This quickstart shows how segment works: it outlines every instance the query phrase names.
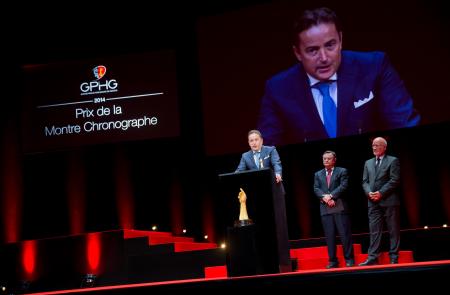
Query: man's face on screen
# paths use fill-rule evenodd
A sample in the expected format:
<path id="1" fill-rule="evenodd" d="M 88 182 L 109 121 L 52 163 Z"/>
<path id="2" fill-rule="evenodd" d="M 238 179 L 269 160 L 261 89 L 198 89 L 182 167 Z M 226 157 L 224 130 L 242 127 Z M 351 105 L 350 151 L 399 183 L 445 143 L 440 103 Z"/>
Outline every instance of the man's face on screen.
<path id="1" fill-rule="evenodd" d="M 308 74 L 321 81 L 327 80 L 337 71 L 341 61 L 342 39 L 342 34 L 338 32 L 334 24 L 332 23 L 323 23 L 316 26 L 313 26 L 299 34 L 299 43 L 294 48 L 294 52 L 297 58 L 303 65 Z"/>
<path id="2" fill-rule="evenodd" d="M 263 143 L 263 141 L 262 137 L 255 133 L 251 133 L 248 137 L 248 142 L 251 149 L 251 150 L 255 151 L 259 151 L 260 150 Z"/>

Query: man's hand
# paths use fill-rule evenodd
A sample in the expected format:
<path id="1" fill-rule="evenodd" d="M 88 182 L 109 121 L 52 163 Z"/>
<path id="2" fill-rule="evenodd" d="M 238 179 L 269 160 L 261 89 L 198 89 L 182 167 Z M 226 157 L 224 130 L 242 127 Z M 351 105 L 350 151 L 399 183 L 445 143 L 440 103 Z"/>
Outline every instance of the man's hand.
<path id="1" fill-rule="evenodd" d="M 279 174 L 277 174 L 275 175 L 276 179 L 276 183 L 278 183 L 282 182 L 282 176 Z"/>
<path id="2" fill-rule="evenodd" d="M 330 207 L 334 207 L 336 204 L 334 200 L 332 199 L 331 199 L 327 202 L 327 206 Z"/>
<path id="3" fill-rule="evenodd" d="M 334 200 L 332 199 L 332 195 L 330 194 L 324 194 L 322 198 L 322 201 L 326 204 L 327 204 L 328 207 L 334 207 L 336 205 Z"/>
<path id="4" fill-rule="evenodd" d="M 327 202 L 331 199 L 331 195 L 329 194 L 325 194 L 323 195 L 322 196 L 322 201 L 325 203 L 329 203 Z"/>
<path id="5" fill-rule="evenodd" d="M 380 201 L 382 196 L 381 197 L 381 193 L 378 191 L 376 192 L 369 192 L 369 195 L 368 196 L 371 201 L 376 202 Z"/>

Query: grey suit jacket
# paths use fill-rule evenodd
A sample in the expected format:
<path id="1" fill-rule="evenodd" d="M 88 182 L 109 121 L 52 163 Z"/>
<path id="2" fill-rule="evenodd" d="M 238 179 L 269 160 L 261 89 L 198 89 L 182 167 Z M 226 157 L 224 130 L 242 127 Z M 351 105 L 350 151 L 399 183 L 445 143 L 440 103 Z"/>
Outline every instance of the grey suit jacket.
<path id="1" fill-rule="evenodd" d="M 323 215 L 348 211 L 348 206 L 345 200 L 345 192 L 348 187 L 348 174 L 346 169 L 341 167 L 335 167 L 332 174 L 330 181 L 330 187 L 328 187 L 326 179 L 326 170 L 322 169 L 316 172 L 314 178 L 314 192 L 316 196 L 320 201 L 320 211 L 321 215 Z M 324 194 L 332 194 L 332 198 L 336 201 L 336 206 L 331 208 L 321 201 Z"/>
<path id="2" fill-rule="evenodd" d="M 271 146 L 264 146 L 264 144 L 261 148 L 260 160 L 262 158 L 264 167 L 269 167 L 273 169 L 276 174 L 282 175 L 282 170 L 281 161 L 278 153 L 275 147 Z M 253 151 L 251 150 L 242 154 L 240 162 L 236 170 L 236 172 L 244 171 L 249 170 L 255 170 L 259 169 L 255 162 L 253 155 Z"/>
<path id="3" fill-rule="evenodd" d="M 399 196 L 397 190 L 400 183 L 400 166 L 399 159 L 393 156 L 385 155 L 378 169 L 375 168 L 375 158 L 370 159 L 365 162 L 362 185 L 366 196 L 371 192 L 380 191 L 382 197 L 378 204 L 381 206 L 395 206 L 400 204 Z M 374 206 L 376 203 L 368 199 L 368 206 Z"/>

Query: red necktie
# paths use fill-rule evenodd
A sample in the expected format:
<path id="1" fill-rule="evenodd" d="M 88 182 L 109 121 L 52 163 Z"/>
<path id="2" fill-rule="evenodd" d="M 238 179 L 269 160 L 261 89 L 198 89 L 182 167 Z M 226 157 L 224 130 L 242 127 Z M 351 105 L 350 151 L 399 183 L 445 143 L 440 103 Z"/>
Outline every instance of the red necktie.
<path id="1" fill-rule="evenodd" d="M 331 174 L 332 170 L 330 169 L 331 170 L 327 170 L 327 173 L 326 178 L 328 188 L 330 186 Z"/>

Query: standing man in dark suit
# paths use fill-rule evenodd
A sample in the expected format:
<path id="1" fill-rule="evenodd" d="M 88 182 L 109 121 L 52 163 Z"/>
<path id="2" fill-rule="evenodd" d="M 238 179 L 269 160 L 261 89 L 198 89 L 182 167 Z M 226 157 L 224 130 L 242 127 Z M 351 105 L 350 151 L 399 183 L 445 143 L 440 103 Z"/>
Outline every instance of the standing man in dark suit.
<path id="1" fill-rule="evenodd" d="M 390 238 L 390 245 L 389 252 L 391 264 L 397 264 L 400 241 L 399 195 L 396 191 L 400 182 L 400 164 L 398 158 L 392 156 L 386 155 L 387 141 L 381 137 L 376 137 L 372 143 L 372 149 L 375 157 L 366 161 L 364 168 L 362 185 L 365 193 L 368 199 L 368 212 L 370 236 L 370 243 L 368 251 L 368 259 L 359 265 L 362 266 L 378 264 L 383 227 L 383 221 L 385 221 Z"/>
<path id="2" fill-rule="evenodd" d="M 258 128 L 264 135 L 267 144 L 275 145 L 358 134 L 365 132 L 414 126 L 419 123 L 420 117 L 414 109 L 412 98 L 384 52 L 364 52 L 342 51 L 342 30 L 336 14 L 328 8 L 319 8 L 305 11 L 295 23 L 293 51 L 299 63 L 269 79 L 266 84 L 265 93 L 262 99 Z"/>
<path id="3" fill-rule="evenodd" d="M 265 167 L 269 167 L 274 170 L 276 183 L 281 183 L 282 179 L 282 168 L 280 158 L 278 152 L 274 146 L 263 146 L 263 138 L 259 130 L 250 130 L 248 133 L 248 143 L 251 149 L 247 152 L 243 153 L 239 164 L 236 170 L 238 172 L 248 170 L 253 170 L 260 169 Z"/>
<path id="4" fill-rule="evenodd" d="M 329 263 L 326 268 L 336 268 L 340 266 L 336 254 L 336 229 L 339 234 L 343 247 L 346 264 L 347 267 L 354 266 L 354 257 L 352 241 L 351 226 L 348 207 L 344 197 L 346 191 L 348 186 L 348 178 L 347 169 L 340 167 L 335 167 L 336 159 L 336 154 L 332 151 L 325 151 L 322 158 L 325 169 L 321 169 L 315 173 L 314 182 L 314 191 L 316 196 L 320 202 L 320 213 L 328 249 Z"/>

